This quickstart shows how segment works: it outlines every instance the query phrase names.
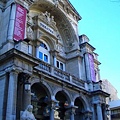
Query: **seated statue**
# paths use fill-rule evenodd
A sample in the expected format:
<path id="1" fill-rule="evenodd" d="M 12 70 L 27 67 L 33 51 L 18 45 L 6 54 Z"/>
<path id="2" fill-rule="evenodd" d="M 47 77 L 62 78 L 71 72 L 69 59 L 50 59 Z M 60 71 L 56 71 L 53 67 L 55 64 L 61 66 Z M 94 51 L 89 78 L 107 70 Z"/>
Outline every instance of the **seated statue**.
<path id="1" fill-rule="evenodd" d="M 36 120 L 32 112 L 33 108 L 33 106 L 32 105 L 28 105 L 25 111 L 24 110 L 21 116 L 21 119 L 19 120 Z"/>

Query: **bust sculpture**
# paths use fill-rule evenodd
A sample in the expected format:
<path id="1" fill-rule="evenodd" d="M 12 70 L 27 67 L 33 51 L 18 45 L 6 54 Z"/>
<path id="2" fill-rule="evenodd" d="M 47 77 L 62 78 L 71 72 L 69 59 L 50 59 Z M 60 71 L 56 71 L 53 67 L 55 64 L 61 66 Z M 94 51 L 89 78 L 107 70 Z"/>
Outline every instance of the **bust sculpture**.
<path id="1" fill-rule="evenodd" d="M 36 120 L 32 112 L 33 108 L 33 106 L 32 105 L 28 105 L 25 111 L 24 110 L 21 116 L 21 119 L 19 120 Z"/>

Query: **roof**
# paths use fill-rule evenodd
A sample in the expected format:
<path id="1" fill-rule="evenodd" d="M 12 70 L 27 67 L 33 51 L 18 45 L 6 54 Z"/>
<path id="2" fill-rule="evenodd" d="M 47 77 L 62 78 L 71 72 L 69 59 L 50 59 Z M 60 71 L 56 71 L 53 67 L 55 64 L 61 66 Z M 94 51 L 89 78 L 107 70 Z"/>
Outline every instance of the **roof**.
<path id="1" fill-rule="evenodd" d="M 119 100 L 115 100 L 110 102 L 109 103 L 111 109 L 118 108 L 120 108 L 120 98 Z"/>

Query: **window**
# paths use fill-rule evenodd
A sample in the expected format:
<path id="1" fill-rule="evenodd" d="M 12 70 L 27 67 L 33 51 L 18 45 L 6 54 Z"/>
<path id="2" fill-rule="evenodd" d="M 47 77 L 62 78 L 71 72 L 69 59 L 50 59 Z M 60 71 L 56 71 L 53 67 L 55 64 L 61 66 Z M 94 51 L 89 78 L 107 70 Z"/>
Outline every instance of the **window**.
<path id="1" fill-rule="evenodd" d="M 60 69 L 63 70 L 63 63 L 60 63 Z"/>
<path id="2" fill-rule="evenodd" d="M 38 49 L 37 50 L 37 58 L 39 58 L 39 59 L 44 61 L 45 62 L 50 63 L 50 55 L 49 50 L 50 50 L 48 45 L 44 42 L 40 42 L 40 45 Z"/>
<path id="3" fill-rule="evenodd" d="M 42 42 L 40 44 L 41 48 L 42 47 L 47 50 L 48 50 L 47 46 Z"/>
<path id="4" fill-rule="evenodd" d="M 57 68 L 62 69 L 60 70 L 64 70 L 64 64 L 61 62 L 57 60 L 56 63 Z"/>
<path id="5" fill-rule="evenodd" d="M 41 52 L 39 52 L 39 57 L 42 61 L 43 57 L 43 53 Z"/>
<path id="6" fill-rule="evenodd" d="M 32 46 L 30 45 L 28 45 L 28 53 L 31 54 L 32 54 Z"/>
<path id="7" fill-rule="evenodd" d="M 59 69 L 59 61 L 57 61 L 57 66 Z"/>
<path id="8" fill-rule="evenodd" d="M 44 54 L 44 61 L 47 62 L 48 62 L 48 56 Z"/>

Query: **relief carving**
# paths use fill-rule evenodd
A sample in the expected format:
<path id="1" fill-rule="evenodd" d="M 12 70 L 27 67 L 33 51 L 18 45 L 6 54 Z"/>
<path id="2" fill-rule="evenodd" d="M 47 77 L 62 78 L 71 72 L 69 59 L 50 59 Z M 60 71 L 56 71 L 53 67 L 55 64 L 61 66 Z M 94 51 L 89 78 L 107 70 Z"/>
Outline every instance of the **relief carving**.
<path id="1" fill-rule="evenodd" d="M 58 44 L 57 47 L 58 52 L 59 50 L 59 54 L 60 54 L 64 56 L 65 54 L 64 47 Z"/>
<path id="2" fill-rule="evenodd" d="M 33 20 L 31 16 L 29 15 L 27 15 L 27 20 L 28 24 L 33 25 Z"/>
<path id="3" fill-rule="evenodd" d="M 55 2 L 55 7 L 58 7 L 59 3 L 59 1 L 62 1 L 60 0 L 53 0 L 54 4 Z"/>
<path id="4" fill-rule="evenodd" d="M 44 13 L 41 12 L 39 15 L 39 18 L 48 24 L 54 27 L 56 26 L 56 22 L 54 20 L 54 16 L 51 16 L 50 13 L 48 13 L 47 11 Z"/>
<path id="5" fill-rule="evenodd" d="M 32 41 L 34 38 L 34 33 L 32 28 L 33 24 L 33 20 L 31 16 L 29 15 L 27 15 L 27 21 L 28 25 L 27 30 L 27 38 L 31 39 Z"/>
<path id="6" fill-rule="evenodd" d="M 65 39 L 66 43 L 66 47 L 70 50 L 74 47 L 75 43 L 74 45 L 74 38 L 73 40 L 70 32 L 70 28 L 71 29 L 67 23 L 66 25 L 64 20 L 63 19 L 59 25 L 58 25 L 61 30 L 63 31 L 64 35 L 66 38 Z"/>
<path id="7" fill-rule="evenodd" d="M 65 30 L 66 40 L 66 45 L 68 49 L 72 49 L 74 46 L 74 41 L 75 40 L 71 39 L 71 36 L 68 30 L 68 29 Z"/>
<path id="8" fill-rule="evenodd" d="M 34 33 L 31 27 L 29 26 L 27 29 L 27 37 L 32 40 L 34 39 Z"/>

